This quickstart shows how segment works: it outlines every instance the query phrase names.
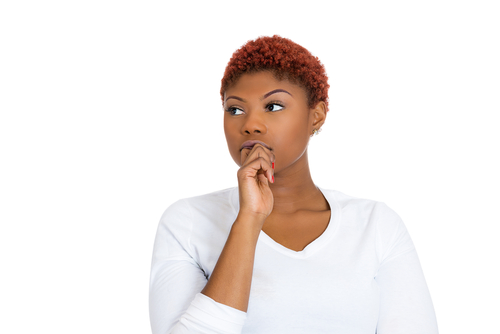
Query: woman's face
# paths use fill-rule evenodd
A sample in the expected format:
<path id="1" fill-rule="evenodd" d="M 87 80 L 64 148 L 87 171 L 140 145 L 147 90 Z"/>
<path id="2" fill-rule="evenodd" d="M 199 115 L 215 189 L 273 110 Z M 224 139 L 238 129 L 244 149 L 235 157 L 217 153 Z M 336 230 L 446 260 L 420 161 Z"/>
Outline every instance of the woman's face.
<path id="1" fill-rule="evenodd" d="M 224 95 L 224 126 L 225 134 L 231 156 L 238 165 L 242 166 L 254 143 L 249 141 L 259 141 L 269 148 L 275 156 L 275 174 L 292 166 L 301 159 L 307 159 L 306 151 L 310 137 L 314 129 L 318 129 L 323 124 L 327 109 L 321 101 L 316 108 L 310 111 L 305 90 L 301 87 L 286 80 L 279 81 L 269 72 L 263 71 L 250 74 L 245 74 L 234 84 L 227 89 Z"/>

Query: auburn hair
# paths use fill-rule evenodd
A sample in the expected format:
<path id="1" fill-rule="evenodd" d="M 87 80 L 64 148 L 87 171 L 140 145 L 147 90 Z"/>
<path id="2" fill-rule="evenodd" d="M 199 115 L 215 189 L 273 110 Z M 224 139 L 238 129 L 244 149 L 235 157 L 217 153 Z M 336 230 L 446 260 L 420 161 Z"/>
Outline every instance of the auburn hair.
<path id="1" fill-rule="evenodd" d="M 240 48 L 234 52 L 226 67 L 221 83 L 221 87 L 220 94 L 223 101 L 225 91 L 241 77 L 244 73 L 253 73 L 263 71 L 269 71 L 279 80 L 285 79 L 304 88 L 308 99 L 308 108 L 314 108 L 318 102 L 323 101 L 328 111 L 328 91 L 329 87 L 328 80 L 324 66 L 317 57 L 313 56 L 308 50 L 289 39 L 275 35 L 271 37 L 264 36 L 249 41 Z"/>

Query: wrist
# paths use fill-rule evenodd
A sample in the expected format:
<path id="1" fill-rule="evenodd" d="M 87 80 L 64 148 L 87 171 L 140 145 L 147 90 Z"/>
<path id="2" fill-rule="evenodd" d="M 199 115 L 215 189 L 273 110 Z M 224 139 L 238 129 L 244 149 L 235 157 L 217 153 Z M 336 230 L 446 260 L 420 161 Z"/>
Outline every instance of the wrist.
<path id="1" fill-rule="evenodd" d="M 259 224 L 263 224 L 267 217 L 267 215 L 263 213 L 259 213 L 240 210 L 237 216 L 236 221 L 240 221 L 245 222 L 250 224 L 254 224 L 258 225 Z"/>
<path id="2" fill-rule="evenodd" d="M 263 214 L 251 213 L 246 213 L 240 211 L 232 227 L 239 227 L 251 231 L 255 232 L 259 234 L 265 221 L 267 217 Z"/>

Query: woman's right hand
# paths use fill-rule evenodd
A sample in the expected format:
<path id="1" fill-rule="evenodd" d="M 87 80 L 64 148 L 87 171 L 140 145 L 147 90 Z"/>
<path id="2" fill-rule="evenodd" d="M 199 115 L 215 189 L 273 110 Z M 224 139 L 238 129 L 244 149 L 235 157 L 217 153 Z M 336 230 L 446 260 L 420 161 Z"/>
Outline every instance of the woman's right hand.
<path id="1" fill-rule="evenodd" d="M 269 183 L 274 183 L 274 172 L 273 165 L 275 157 L 272 151 L 260 144 L 255 144 L 252 149 L 248 148 L 244 148 L 241 153 L 243 163 L 238 172 L 239 197 L 240 203 L 240 214 L 252 216 L 259 219 L 263 225 L 265 219 L 269 216 L 273 208 L 274 198 Z"/>

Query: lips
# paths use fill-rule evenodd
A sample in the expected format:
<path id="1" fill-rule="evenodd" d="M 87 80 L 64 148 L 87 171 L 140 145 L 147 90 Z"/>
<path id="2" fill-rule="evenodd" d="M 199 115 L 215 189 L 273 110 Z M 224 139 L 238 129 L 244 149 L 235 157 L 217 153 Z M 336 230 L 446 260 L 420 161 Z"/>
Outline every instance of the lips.
<path id="1" fill-rule="evenodd" d="M 251 149 L 253 148 L 255 144 L 260 144 L 270 150 L 272 150 L 268 145 L 261 141 L 255 140 L 250 140 L 243 143 L 240 149 L 240 151 L 246 148 Z"/>

